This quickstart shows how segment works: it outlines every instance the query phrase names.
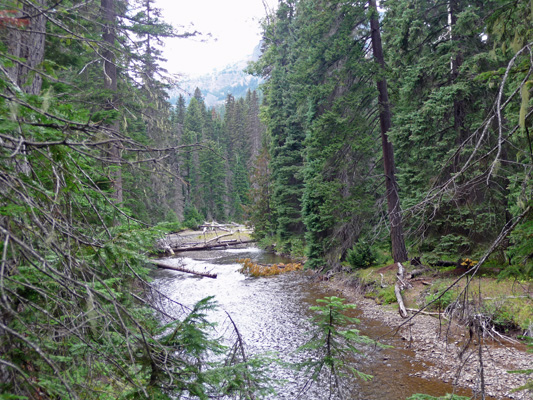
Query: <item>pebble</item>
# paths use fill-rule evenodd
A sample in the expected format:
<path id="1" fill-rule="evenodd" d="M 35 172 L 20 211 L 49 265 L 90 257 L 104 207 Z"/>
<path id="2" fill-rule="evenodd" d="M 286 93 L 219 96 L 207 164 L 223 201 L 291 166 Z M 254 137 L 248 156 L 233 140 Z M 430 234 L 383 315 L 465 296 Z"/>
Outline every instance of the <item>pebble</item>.
<path id="1" fill-rule="evenodd" d="M 458 356 L 462 351 L 465 342 L 446 337 L 446 330 L 439 326 L 438 319 L 422 315 L 418 315 L 414 321 L 414 325 L 410 329 L 410 347 L 415 353 L 415 358 L 426 370 L 422 372 L 415 372 L 408 375 L 423 378 L 438 378 L 445 382 L 455 382 L 458 369 L 461 368 L 458 381 L 459 387 L 465 387 L 475 390 L 479 387 L 478 371 L 479 367 L 477 347 L 472 342 L 460 360 Z M 533 395 L 524 391 L 511 393 L 512 389 L 525 384 L 528 376 L 519 374 L 507 374 L 508 370 L 530 369 L 533 365 L 533 354 L 520 351 L 512 347 L 496 346 L 484 346 L 484 377 L 487 394 L 498 399 L 533 400 Z M 353 298 L 349 291 L 354 289 L 347 287 L 343 295 L 356 304 L 366 315 L 379 320 L 392 327 L 396 327 L 405 321 L 394 311 L 375 304 L 373 300 L 361 298 Z M 465 333 L 458 333 L 457 338 L 465 338 Z M 427 361 L 434 361 L 435 365 L 428 366 Z M 389 358 L 383 357 L 384 363 Z M 447 339 L 453 340 L 447 343 Z M 386 364 L 388 368 L 392 364 Z"/>

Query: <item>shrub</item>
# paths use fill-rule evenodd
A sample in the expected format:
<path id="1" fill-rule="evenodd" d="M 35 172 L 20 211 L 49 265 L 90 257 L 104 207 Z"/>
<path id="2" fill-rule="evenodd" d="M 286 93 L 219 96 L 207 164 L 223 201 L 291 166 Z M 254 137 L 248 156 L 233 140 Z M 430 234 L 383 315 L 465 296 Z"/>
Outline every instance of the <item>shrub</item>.
<path id="1" fill-rule="evenodd" d="M 311 320 L 315 327 L 310 333 L 311 339 L 298 349 L 299 352 L 306 352 L 310 357 L 295 365 L 298 370 L 303 371 L 311 379 L 302 390 L 303 393 L 312 382 L 317 382 L 322 378 L 329 382 L 335 382 L 334 386 L 329 384 L 330 398 L 335 391 L 339 398 L 347 398 L 344 391 L 349 385 L 343 380 L 353 378 L 358 378 L 364 381 L 369 381 L 373 377 L 358 370 L 354 364 L 354 354 L 364 354 L 360 347 L 364 345 L 376 345 L 380 347 L 387 347 L 365 336 L 360 335 L 359 331 L 352 326 L 359 323 L 358 319 L 345 315 L 346 312 L 355 308 L 355 304 L 344 304 L 345 299 L 332 296 L 317 300 L 318 305 L 309 308 L 317 313 Z"/>
<path id="2" fill-rule="evenodd" d="M 191 229 L 195 229 L 203 222 L 204 218 L 196 208 L 192 205 L 189 204 L 185 206 L 184 213 L 184 220 L 183 225 Z"/>
<path id="3" fill-rule="evenodd" d="M 395 292 L 395 288 L 394 285 L 392 285 L 387 287 L 380 290 L 378 294 L 378 298 L 379 298 L 382 304 L 391 304 L 396 302 L 397 301 Z"/>
<path id="4" fill-rule="evenodd" d="M 451 290 L 447 291 L 448 292 L 443 293 L 445 289 L 441 289 L 437 288 L 433 293 L 430 293 L 426 296 L 425 301 L 426 304 L 432 303 L 430 308 L 435 309 L 443 310 L 447 307 L 454 301 L 455 297 L 455 292 Z"/>
<path id="5" fill-rule="evenodd" d="M 375 250 L 367 243 L 363 241 L 358 241 L 348 252 L 347 256 L 347 260 L 353 269 L 358 269 L 367 268 L 371 266 L 376 262 L 377 258 L 377 254 Z"/>

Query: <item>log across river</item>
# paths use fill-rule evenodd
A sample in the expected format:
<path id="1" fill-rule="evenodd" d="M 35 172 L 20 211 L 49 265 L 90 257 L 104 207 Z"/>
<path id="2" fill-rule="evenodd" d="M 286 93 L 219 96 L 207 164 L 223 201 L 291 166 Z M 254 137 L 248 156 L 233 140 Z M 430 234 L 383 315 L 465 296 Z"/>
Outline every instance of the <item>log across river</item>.
<path id="1" fill-rule="evenodd" d="M 211 315 L 212 320 L 219 323 L 219 330 L 222 335 L 229 323 L 225 312 L 229 313 L 237 325 L 246 345 L 247 353 L 256 354 L 275 353 L 285 361 L 297 361 L 299 356 L 292 352 L 305 342 L 312 327 L 308 319 L 313 315 L 309 307 L 317 304 L 316 299 L 339 294 L 326 291 L 322 286 L 312 283 L 299 272 L 263 278 L 248 278 L 237 271 L 242 266 L 235 261 L 241 258 L 251 258 L 254 262 L 265 263 L 288 262 L 255 248 L 247 248 L 205 252 L 189 253 L 178 262 L 170 258 L 161 261 L 170 266 L 173 261 L 192 270 L 217 275 L 217 279 L 209 279 L 176 271 L 159 269 L 153 271 L 154 285 L 171 298 L 189 307 L 204 297 L 215 295 L 220 308 Z M 367 356 L 356 359 L 357 367 L 364 372 L 375 376 L 371 381 L 358 383 L 350 388 L 352 398 L 368 400 L 398 400 L 405 399 L 415 393 L 425 393 L 438 396 L 455 391 L 452 385 L 436 380 L 423 379 L 413 375 L 428 367 L 424 362 L 416 361 L 399 336 L 394 338 L 389 337 L 383 343 L 394 346 L 389 349 L 368 349 Z M 272 378 L 286 381 L 276 387 L 277 393 L 268 399 L 295 400 L 299 390 L 306 382 L 302 375 L 277 365 L 272 372 Z M 367 319 L 360 311 L 356 310 L 351 314 L 362 321 L 357 327 L 365 335 L 376 338 L 389 332 L 390 328 L 375 320 Z M 304 398 L 308 400 L 321 400 L 329 398 L 323 387 L 312 387 Z M 471 395 L 470 391 L 456 389 L 455 394 Z M 179 307 L 169 301 L 164 307 Z"/>

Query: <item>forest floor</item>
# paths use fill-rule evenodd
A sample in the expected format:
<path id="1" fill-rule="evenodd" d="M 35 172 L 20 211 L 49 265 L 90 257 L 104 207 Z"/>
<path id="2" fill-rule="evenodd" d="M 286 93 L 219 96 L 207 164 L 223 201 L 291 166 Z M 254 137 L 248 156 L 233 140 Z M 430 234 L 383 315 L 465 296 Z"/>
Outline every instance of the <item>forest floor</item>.
<path id="1" fill-rule="evenodd" d="M 436 310 L 426 310 L 434 312 L 435 316 L 419 314 L 412 319 L 402 319 L 398 312 L 397 304 L 386 304 L 389 283 L 392 268 L 383 268 L 366 271 L 366 275 L 373 274 L 378 287 L 385 286 L 385 295 L 380 296 L 367 287 L 362 286 L 361 279 L 355 279 L 353 275 L 338 274 L 323 282 L 328 288 L 338 291 L 340 295 L 358 306 L 368 318 L 379 320 L 391 328 L 391 335 L 399 335 L 406 347 L 414 351 L 416 362 L 427 368 L 423 371 L 413 373 L 421 378 L 437 378 L 463 388 L 469 388 L 475 391 L 479 386 L 479 347 L 475 338 L 469 341 L 470 334 L 466 327 L 456 322 L 450 322 Z M 492 332 L 493 338 L 487 337 L 482 340 L 482 356 L 486 394 L 499 399 L 533 399 L 533 393 L 525 391 L 512 393 L 512 389 L 525 384 L 527 380 L 527 374 L 511 374 L 506 371 L 533 369 L 533 353 L 527 352 L 526 346 L 516 341 L 510 341 Z M 404 292 L 406 307 L 419 309 L 435 289 L 444 287 L 448 282 L 446 276 L 425 276 L 411 289 Z M 516 295 L 516 289 L 511 297 L 528 300 L 532 305 L 533 282 L 518 285 L 515 281 L 514 289 L 518 286 L 518 290 L 526 295 Z M 495 279 L 483 278 L 485 287 L 494 289 Z M 512 340 L 516 340 L 511 337 L 525 332 L 516 329 L 505 333 Z M 499 293 L 513 286 L 503 284 Z M 526 305 L 526 310 L 533 313 L 533 307 Z M 483 293 L 491 298 L 490 294 Z"/>

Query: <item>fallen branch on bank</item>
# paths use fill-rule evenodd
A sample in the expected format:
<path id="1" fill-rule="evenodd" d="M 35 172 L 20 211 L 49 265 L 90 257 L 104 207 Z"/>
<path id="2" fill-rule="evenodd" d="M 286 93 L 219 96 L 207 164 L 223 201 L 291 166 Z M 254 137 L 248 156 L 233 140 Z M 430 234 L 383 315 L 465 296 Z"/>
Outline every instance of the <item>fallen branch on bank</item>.
<path id="1" fill-rule="evenodd" d="M 217 274 L 212 274 L 208 272 L 199 272 L 195 271 L 182 267 L 171 266 L 161 263 L 155 261 L 151 261 L 151 263 L 161 269 L 165 269 L 177 271 L 191 274 L 204 277 L 213 278 L 217 278 Z"/>
<path id="2" fill-rule="evenodd" d="M 405 274 L 405 270 L 402 264 L 399 261 L 397 264 L 398 268 L 397 277 L 397 281 L 395 285 L 395 293 L 396 297 L 399 307 L 399 313 L 402 318 L 408 318 L 408 314 L 403 301 L 401 290 L 405 289 L 411 286 L 408 281 L 406 281 L 404 276 Z"/>
<path id="3" fill-rule="evenodd" d="M 427 315 L 434 316 L 439 316 L 443 318 L 448 319 L 444 313 L 434 312 L 429 312 L 417 309 L 410 308 L 406 308 L 406 310 L 414 313 Z"/>

